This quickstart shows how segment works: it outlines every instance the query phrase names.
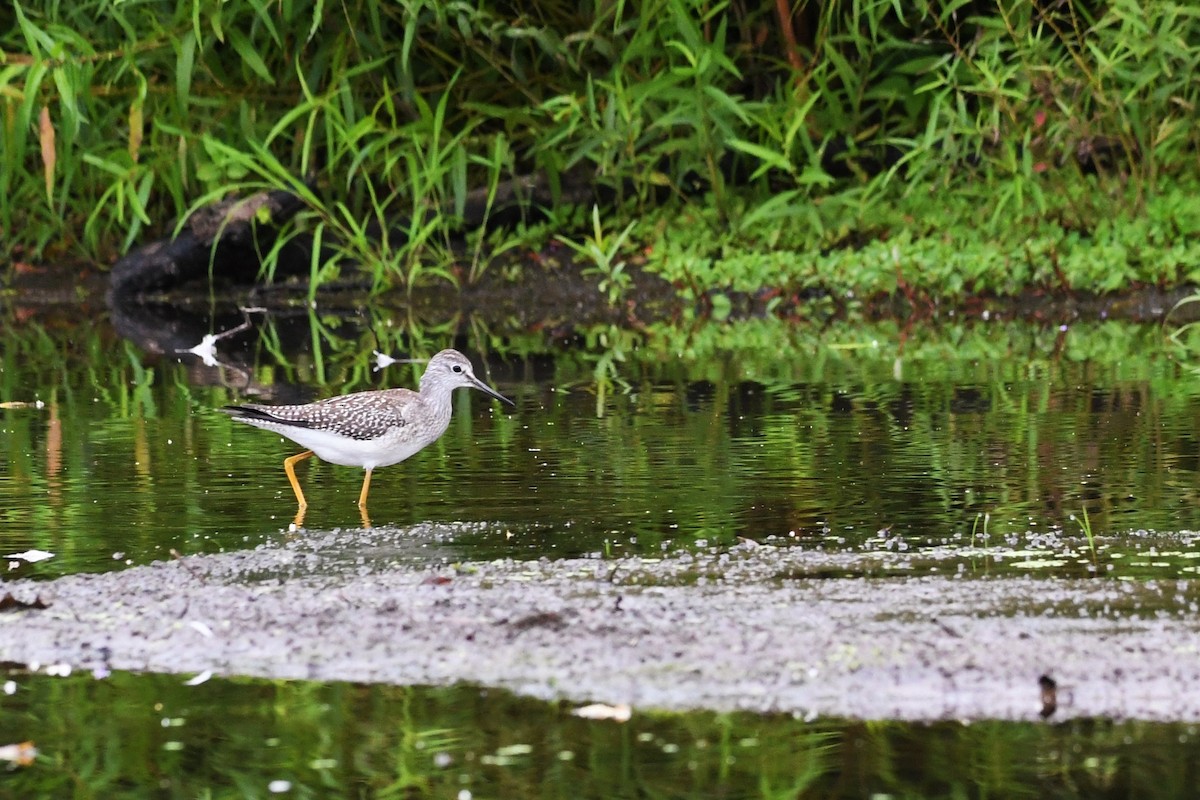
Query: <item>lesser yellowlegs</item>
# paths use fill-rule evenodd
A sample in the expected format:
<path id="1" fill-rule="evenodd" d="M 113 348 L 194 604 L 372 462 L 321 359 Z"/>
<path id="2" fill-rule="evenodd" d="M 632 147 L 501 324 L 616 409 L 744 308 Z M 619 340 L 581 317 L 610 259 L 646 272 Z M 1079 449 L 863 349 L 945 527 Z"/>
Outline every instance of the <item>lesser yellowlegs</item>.
<path id="1" fill-rule="evenodd" d="M 420 380 L 419 393 L 403 388 L 367 391 L 329 398 L 308 404 L 273 406 L 249 404 L 221 408 L 241 422 L 278 433 L 309 449 L 284 460 L 284 467 L 299 505 L 297 524 L 302 522 L 307 503 L 294 471 L 295 464 L 314 455 L 333 464 L 361 467 L 365 472 L 358 505 L 367 524 L 366 505 L 373 469 L 402 462 L 438 439 L 447 429 L 451 417 L 453 389 L 462 387 L 478 389 L 504 402 L 513 402 L 474 376 L 471 362 L 457 350 L 445 349 L 431 358 Z"/>

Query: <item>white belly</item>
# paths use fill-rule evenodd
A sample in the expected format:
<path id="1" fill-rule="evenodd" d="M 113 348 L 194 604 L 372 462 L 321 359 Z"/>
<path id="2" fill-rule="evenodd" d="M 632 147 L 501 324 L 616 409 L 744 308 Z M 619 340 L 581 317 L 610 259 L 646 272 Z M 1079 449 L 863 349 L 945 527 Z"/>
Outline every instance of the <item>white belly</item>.
<path id="1" fill-rule="evenodd" d="M 394 429 L 384 436 L 371 440 L 356 440 L 335 435 L 326 431 L 275 424 L 253 419 L 243 419 L 248 423 L 280 434 L 315 453 L 320 459 L 338 465 L 359 467 L 370 469 L 392 465 L 407 459 L 440 437 L 446 426 L 438 428 L 412 426 Z"/>

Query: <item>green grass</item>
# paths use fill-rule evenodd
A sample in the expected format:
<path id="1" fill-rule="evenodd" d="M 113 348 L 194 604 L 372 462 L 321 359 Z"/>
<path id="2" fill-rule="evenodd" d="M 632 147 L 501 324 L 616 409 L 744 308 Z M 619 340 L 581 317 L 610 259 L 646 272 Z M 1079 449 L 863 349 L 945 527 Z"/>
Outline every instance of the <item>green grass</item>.
<path id="1" fill-rule="evenodd" d="M 1070 514 L 1070 520 L 1075 522 L 1078 525 L 1086 540 L 1090 556 L 1092 569 L 1098 568 L 1098 555 L 1090 518 L 1087 511 L 1086 507 L 1082 507 L 1082 518 L 1078 517 L 1074 514 Z"/>
<path id="2" fill-rule="evenodd" d="M 1190 123 L 1200 97 L 1200 12 L 1176 2 L 1035 4 L 1005 0 L 987 6 L 917 2 L 802 3 L 781 15 L 777 4 L 655 0 L 586 6 L 555 0 L 537 5 L 303 0 L 135 2 L 23 0 L 0 12 L 0 252 L 8 261 L 86 259 L 107 264 L 139 242 L 167 234 L 179 216 L 227 193 L 286 187 L 302 196 L 306 207 L 285 233 L 317 237 L 327 249 L 309 270 L 313 292 L 350 261 L 364 266 L 377 293 L 439 282 L 460 286 L 482 280 L 496 254 L 561 238 L 580 246 L 613 303 L 624 291 L 619 267 L 633 251 L 653 246 L 652 268 L 696 295 L 716 289 L 857 287 L 860 291 L 955 296 L 1038 287 L 1101 291 L 1190 280 L 1198 221 L 1187 200 L 1199 182 L 1200 129 Z M 488 222 L 515 203 L 524 221 L 487 232 L 463 219 L 476 200 Z M 536 174 L 551 199 L 500 191 Z M 537 215 L 550 218 L 539 239 L 529 233 Z M 267 253 L 262 278 L 274 278 L 273 253 Z"/>

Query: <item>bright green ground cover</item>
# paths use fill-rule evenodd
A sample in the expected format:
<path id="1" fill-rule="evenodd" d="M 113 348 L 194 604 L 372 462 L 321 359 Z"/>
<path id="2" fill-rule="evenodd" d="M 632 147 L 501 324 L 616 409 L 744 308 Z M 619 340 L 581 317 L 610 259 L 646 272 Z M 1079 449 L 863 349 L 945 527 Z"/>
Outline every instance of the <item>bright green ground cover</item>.
<path id="1" fill-rule="evenodd" d="M 688 290 L 694 287 L 753 291 L 762 286 L 794 291 L 816 290 L 853 291 L 862 296 L 903 291 L 931 298 L 954 298 L 977 293 L 1016 294 L 1028 289 L 1116 291 L 1139 285 L 1173 286 L 1200 280 L 1200 185 L 1178 183 L 1165 187 L 1139 207 L 1105 217 L 1105 208 L 1126 202 L 1127 198 L 1086 196 L 1103 191 L 1094 178 L 1079 178 L 1077 183 L 1047 197 L 1056 206 L 1043 212 L 1005 210 L 971 193 L 938 192 L 927 189 L 895 195 L 872 205 L 867 213 L 848 207 L 844 196 L 815 201 L 807 212 L 821 222 L 782 220 L 758 223 L 738 237 L 713 230 L 711 211 L 692 209 L 660 227 L 647 266 Z"/>
<path id="2" fill-rule="evenodd" d="M 1101 291 L 1193 281 L 1197 263 L 1200 128 L 1191 123 L 1200 95 L 1200 9 L 1177 2 L 860 2 L 733 3 L 672 0 L 609 3 L 272 0 L 19 1 L 0 10 L 0 256 L 13 260 L 110 262 L 132 246 L 170 231 L 173 219 L 230 192 L 287 187 L 303 195 L 307 209 L 291 227 L 370 267 L 378 291 L 433 281 L 475 282 L 501 254 L 562 240 L 572 246 L 613 301 L 626 291 L 629 265 L 646 266 L 693 294 L 714 288 L 902 292 L 938 297 L 1043 288 Z M 560 202 L 523 204 L 528 220 L 484 231 L 462 219 L 472 200 L 482 200 L 489 221 L 500 212 L 505 187 L 522 176 L 539 176 Z M 337 273 L 332 259 L 311 265 L 316 283 Z M 399 230 L 387 243 L 372 234 L 372 227 Z M 582 201 L 569 190 L 581 184 L 597 194 Z"/>

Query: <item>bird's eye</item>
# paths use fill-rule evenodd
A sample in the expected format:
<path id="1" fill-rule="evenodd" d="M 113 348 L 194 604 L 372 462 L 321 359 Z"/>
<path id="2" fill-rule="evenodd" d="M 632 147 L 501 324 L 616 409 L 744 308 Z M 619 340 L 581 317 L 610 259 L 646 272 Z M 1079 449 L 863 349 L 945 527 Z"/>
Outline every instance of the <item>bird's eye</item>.
<path id="1" fill-rule="evenodd" d="M 462 366 L 456 364 L 451 367 L 452 371 L 456 373 L 461 373 L 463 370 Z"/>

